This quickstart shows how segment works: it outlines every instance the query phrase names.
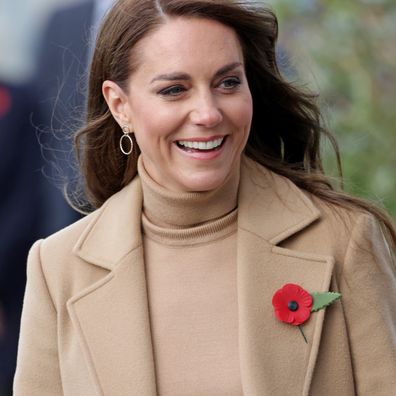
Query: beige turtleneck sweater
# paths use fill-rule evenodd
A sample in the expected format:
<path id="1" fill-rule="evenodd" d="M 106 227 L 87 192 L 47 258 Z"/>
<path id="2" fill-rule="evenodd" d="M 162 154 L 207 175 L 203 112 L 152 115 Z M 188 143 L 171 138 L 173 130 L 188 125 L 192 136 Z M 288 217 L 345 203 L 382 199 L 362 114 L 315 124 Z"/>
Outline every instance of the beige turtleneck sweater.
<path id="1" fill-rule="evenodd" d="M 140 156 L 137 169 L 141 179 L 144 200 L 142 217 L 144 250 L 152 337 L 158 396 L 242 396 L 238 350 L 238 319 L 236 269 L 237 196 L 239 177 L 239 168 L 217 190 L 200 193 L 176 193 L 166 190 L 151 179 L 145 170 Z"/>

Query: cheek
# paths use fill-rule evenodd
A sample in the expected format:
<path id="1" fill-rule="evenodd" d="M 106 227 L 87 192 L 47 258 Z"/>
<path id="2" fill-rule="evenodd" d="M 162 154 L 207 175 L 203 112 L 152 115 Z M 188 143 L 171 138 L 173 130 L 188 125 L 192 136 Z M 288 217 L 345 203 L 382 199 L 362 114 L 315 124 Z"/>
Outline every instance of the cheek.
<path id="1" fill-rule="evenodd" d="M 138 106 L 135 106 L 132 113 L 133 124 L 137 139 L 144 140 L 148 140 L 155 141 L 161 139 L 167 139 L 176 129 L 178 124 L 178 120 L 176 116 L 177 112 L 165 106 L 158 105 L 158 103 L 153 102 L 149 103 L 143 103 Z"/>
<path id="2" fill-rule="evenodd" d="M 136 135 L 140 135 L 143 137 L 155 130 L 155 123 L 156 125 L 155 119 L 152 115 L 151 106 L 148 106 L 145 101 L 140 101 L 142 102 L 137 103 L 132 106 L 131 117 L 132 122 Z"/>
<path id="3" fill-rule="evenodd" d="M 161 106 L 156 103 L 149 104 L 146 102 L 134 107 L 132 115 L 133 125 L 136 141 L 144 158 L 146 166 L 154 165 L 156 167 L 160 166 L 163 167 L 165 161 L 170 158 L 172 145 L 174 138 L 174 133 L 177 129 L 178 124 L 175 118 L 176 112 Z"/>
<path id="4" fill-rule="evenodd" d="M 233 124 L 244 133 L 248 133 L 249 132 L 252 119 L 253 111 L 252 100 L 249 94 L 245 96 L 238 104 L 234 106 L 230 109 L 230 113 Z"/>

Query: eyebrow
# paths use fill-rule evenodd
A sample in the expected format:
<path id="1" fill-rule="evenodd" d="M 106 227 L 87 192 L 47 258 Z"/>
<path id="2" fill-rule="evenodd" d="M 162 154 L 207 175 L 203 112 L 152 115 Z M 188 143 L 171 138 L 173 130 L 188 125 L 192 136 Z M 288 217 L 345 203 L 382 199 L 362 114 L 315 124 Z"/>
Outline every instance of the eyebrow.
<path id="1" fill-rule="evenodd" d="M 163 80 L 167 81 L 171 81 L 190 80 L 191 76 L 186 73 L 180 72 L 173 72 L 175 73 L 163 74 L 159 75 L 152 79 L 150 83 L 152 83 L 156 81 L 163 81 Z M 217 78 L 229 72 L 238 67 L 244 65 L 240 62 L 233 62 L 221 68 L 215 73 L 214 78 Z"/>

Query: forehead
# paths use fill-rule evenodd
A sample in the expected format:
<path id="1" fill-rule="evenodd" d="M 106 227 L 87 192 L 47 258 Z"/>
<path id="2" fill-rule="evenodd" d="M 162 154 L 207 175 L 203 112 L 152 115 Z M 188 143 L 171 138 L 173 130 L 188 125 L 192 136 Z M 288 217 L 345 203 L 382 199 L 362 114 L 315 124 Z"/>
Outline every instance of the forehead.
<path id="1" fill-rule="evenodd" d="M 202 71 L 224 66 L 225 63 L 236 62 L 243 62 L 243 55 L 241 46 L 236 32 L 231 28 L 216 21 L 200 18 L 191 18 L 180 17 L 171 18 L 164 24 L 143 38 L 137 45 L 135 54 L 138 66 L 136 72 L 153 73 L 179 70 L 180 71 Z"/>

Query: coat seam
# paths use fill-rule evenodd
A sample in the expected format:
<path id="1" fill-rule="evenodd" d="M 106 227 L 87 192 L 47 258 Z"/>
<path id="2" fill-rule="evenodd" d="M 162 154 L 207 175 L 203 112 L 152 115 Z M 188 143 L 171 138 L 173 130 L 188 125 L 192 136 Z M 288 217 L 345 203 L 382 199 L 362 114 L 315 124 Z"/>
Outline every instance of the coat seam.
<path id="1" fill-rule="evenodd" d="M 58 311 L 53 296 L 49 287 L 46 275 L 43 264 L 42 249 L 42 245 L 43 239 L 42 239 L 38 241 L 37 240 L 39 252 L 39 259 L 40 269 L 43 276 L 43 280 L 44 284 L 52 305 L 57 315 Z"/>

